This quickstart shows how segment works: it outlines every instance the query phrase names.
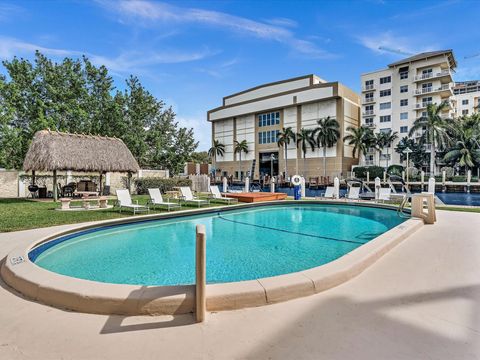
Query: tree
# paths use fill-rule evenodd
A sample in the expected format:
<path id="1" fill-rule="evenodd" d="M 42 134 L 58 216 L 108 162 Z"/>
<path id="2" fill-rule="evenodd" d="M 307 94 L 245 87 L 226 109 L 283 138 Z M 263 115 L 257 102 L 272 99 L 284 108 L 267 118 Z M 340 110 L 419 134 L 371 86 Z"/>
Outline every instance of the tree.
<path id="1" fill-rule="evenodd" d="M 309 146 L 313 152 L 314 151 L 316 143 L 313 137 L 313 131 L 312 129 L 308 129 L 302 128 L 299 133 L 296 134 L 296 139 L 297 147 L 299 147 L 300 146 L 303 157 L 303 176 L 306 176 L 306 170 L 305 163 L 306 153 Z"/>
<path id="2" fill-rule="evenodd" d="M 384 134 L 383 132 L 374 133 L 371 139 L 372 146 L 374 149 L 377 154 L 378 152 L 378 161 L 377 165 L 380 166 L 380 155 L 382 151 L 385 146 L 385 139 Z"/>
<path id="3" fill-rule="evenodd" d="M 327 148 L 335 145 L 338 140 L 340 136 L 340 128 L 339 124 L 337 120 L 328 116 L 328 117 L 317 120 L 318 127 L 314 130 L 316 139 L 317 145 L 323 149 L 323 164 L 324 176 L 326 176 L 326 154 Z"/>
<path id="4" fill-rule="evenodd" d="M 288 178 L 288 172 L 287 168 L 288 158 L 287 152 L 288 154 L 288 146 L 292 141 L 295 142 L 295 138 L 296 138 L 295 134 L 292 129 L 292 127 L 288 127 L 286 128 L 284 127 L 279 133 L 277 137 L 277 143 L 278 147 L 283 147 L 284 151 L 285 159 L 285 178 Z"/>
<path id="5" fill-rule="evenodd" d="M 363 127 L 354 127 L 350 126 L 346 129 L 349 134 L 344 137 L 343 141 L 347 142 L 348 145 L 353 145 L 353 158 L 355 158 L 357 153 L 366 156 L 367 153 L 372 144 L 372 139 L 373 133 L 369 128 Z"/>
<path id="6" fill-rule="evenodd" d="M 387 150 L 387 161 L 386 166 L 388 169 L 389 163 L 389 150 L 393 143 L 398 137 L 398 133 L 395 131 L 390 130 L 387 132 L 383 133 L 384 148 L 385 146 Z"/>
<path id="7" fill-rule="evenodd" d="M 449 141 L 449 137 L 447 131 L 447 122 L 453 120 L 444 118 L 440 115 L 449 107 L 448 101 L 444 101 L 438 105 L 436 104 L 427 104 L 427 114 L 415 120 L 408 136 L 413 137 L 417 131 L 424 131 L 420 138 L 420 143 L 430 145 L 430 172 L 431 176 L 435 176 L 435 161 L 437 146 L 441 148 L 445 146 Z"/>
<path id="8" fill-rule="evenodd" d="M 246 155 L 248 152 L 248 144 L 246 140 L 241 140 L 243 141 L 239 142 L 236 140 L 234 142 L 234 153 L 238 153 L 239 155 L 239 176 L 241 181 L 242 179 L 242 155 L 243 151 Z"/>
<path id="9" fill-rule="evenodd" d="M 211 162 L 211 158 L 208 153 L 207 151 L 203 151 L 199 152 L 193 152 L 191 155 L 191 161 L 193 161 L 195 163 L 204 164 L 208 164 Z"/>
<path id="10" fill-rule="evenodd" d="M 416 168 L 420 168 L 427 162 L 428 158 L 423 146 L 419 143 L 414 140 L 407 137 L 403 137 L 398 143 L 395 149 L 396 152 L 400 154 L 400 159 L 402 162 L 407 160 L 406 159 L 405 149 L 409 148 L 413 152 L 409 154 L 409 160 L 413 163 Z"/>
<path id="11" fill-rule="evenodd" d="M 209 158 L 210 157 L 213 161 L 214 167 L 216 167 L 216 160 L 217 156 L 223 156 L 225 152 L 225 145 L 218 140 L 214 140 L 212 146 L 208 151 Z"/>
<path id="12" fill-rule="evenodd" d="M 461 118 L 454 122 L 451 128 L 452 135 L 454 136 L 453 146 L 449 148 L 444 156 L 444 160 L 447 162 L 451 162 L 465 168 L 465 173 L 470 168 L 480 165 L 480 122 L 478 118 L 473 117 L 471 118 Z"/>

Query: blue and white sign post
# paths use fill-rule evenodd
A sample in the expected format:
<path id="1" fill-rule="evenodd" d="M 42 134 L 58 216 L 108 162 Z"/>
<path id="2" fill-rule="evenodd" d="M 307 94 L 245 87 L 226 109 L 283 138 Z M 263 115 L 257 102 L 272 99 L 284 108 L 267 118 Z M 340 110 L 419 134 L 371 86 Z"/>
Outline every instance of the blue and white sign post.
<path id="1" fill-rule="evenodd" d="M 300 200 L 301 198 L 301 186 L 302 180 L 300 176 L 298 175 L 294 175 L 291 180 L 292 184 L 293 186 L 294 184 L 294 200 Z"/>

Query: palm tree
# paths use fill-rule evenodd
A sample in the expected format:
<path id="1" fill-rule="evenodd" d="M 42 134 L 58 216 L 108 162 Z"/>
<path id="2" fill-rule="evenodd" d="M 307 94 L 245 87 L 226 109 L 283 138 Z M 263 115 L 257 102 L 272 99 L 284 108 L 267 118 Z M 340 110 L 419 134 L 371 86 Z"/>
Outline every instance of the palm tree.
<path id="1" fill-rule="evenodd" d="M 211 148 L 208 150 L 208 154 L 211 159 L 213 160 L 213 165 L 216 173 L 216 159 L 217 155 L 219 156 L 223 156 L 225 152 L 225 145 L 219 142 L 221 141 L 218 140 L 214 140 L 214 141 Z"/>
<path id="2" fill-rule="evenodd" d="M 287 180 L 287 150 L 288 146 L 292 140 L 294 142 L 296 137 L 294 131 L 293 133 L 292 127 L 288 127 L 286 128 L 282 128 L 282 131 L 280 131 L 277 137 L 277 144 L 279 147 L 283 147 L 285 156 L 285 177 Z"/>
<path id="3" fill-rule="evenodd" d="M 383 133 L 384 147 L 386 147 L 387 151 L 387 162 L 386 166 L 388 169 L 389 161 L 389 150 L 393 143 L 398 137 L 398 133 L 395 131 L 390 130 L 387 132 Z"/>
<path id="4" fill-rule="evenodd" d="M 318 127 L 314 131 L 317 145 L 323 149 L 323 162 L 324 178 L 326 175 L 326 154 L 327 148 L 334 146 L 340 136 L 340 127 L 338 121 L 334 118 L 328 117 L 317 120 Z"/>
<path id="5" fill-rule="evenodd" d="M 423 116 L 415 120 L 409 134 L 410 137 L 414 136 L 415 132 L 420 130 L 424 130 L 424 132 L 421 136 L 420 140 L 423 144 L 427 144 L 431 145 L 430 160 L 430 175 L 435 176 L 435 159 L 437 146 L 439 147 L 443 147 L 448 143 L 449 139 L 447 131 L 449 119 L 440 117 L 442 112 L 449 107 L 448 101 L 444 101 L 438 105 L 439 104 L 428 104 L 427 109 L 426 116 Z"/>
<path id="6" fill-rule="evenodd" d="M 480 137 L 479 124 L 476 119 L 464 118 L 466 119 L 460 119 L 455 122 L 451 129 L 455 139 L 453 145 L 444 156 L 444 160 L 448 162 L 458 162 L 459 166 L 465 167 L 465 172 L 469 169 L 480 163 Z"/>
<path id="7" fill-rule="evenodd" d="M 342 139 L 349 145 L 353 145 L 353 158 L 355 158 L 357 153 L 366 156 L 367 153 L 372 144 L 372 139 L 373 135 L 372 131 L 368 128 L 362 126 L 357 128 L 358 127 L 349 126 L 346 130 L 350 133 Z"/>
<path id="8" fill-rule="evenodd" d="M 234 153 L 238 153 L 239 155 L 239 176 L 241 181 L 242 179 L 242 153 L 243 151 L 246 155 L 248 152 L 248 144 L 246 140 L 239 142 L 236 139 L 234 142 Z"/>
<path id="9" fill-rule="evenodd" d="M 380 166 L 380 155 L 382 151 L 385 146 L 385 141 L 384 134 L 383 132 L 379 132 L 372 135 L 372 145 L 375 150 L 376 153 L 378 153 L 378 164 L 376 165 Z"/>
<path id="10" fill-rule="evenodd" d="M 313 152 L 314 151 L 316 143 L 313 137 L 314 131 L 315 130 L 302 128 L 299 133 L 296 134 L 296 138 L 297 148 L 300 146 L 302 152 L 303 158 L 303 176 L 306 177 L 306 170 L 305 163 L 306 153 L 309 146 Z"/>

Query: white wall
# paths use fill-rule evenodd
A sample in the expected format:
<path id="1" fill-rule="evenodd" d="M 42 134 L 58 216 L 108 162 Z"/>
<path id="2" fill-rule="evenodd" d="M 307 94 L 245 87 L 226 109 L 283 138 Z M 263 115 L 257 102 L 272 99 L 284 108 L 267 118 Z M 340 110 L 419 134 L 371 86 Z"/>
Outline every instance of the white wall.
<path id="1" fill-rule="evenodd" d="M 223 156 L 217 156 L 217 161 L 234 161 L 233 152 L 233 119 L 226 119 L 228 120 L 223 120 L 215 122 L 214 129 L 215 134 L 214 135 L 215 140 L 217 140 L 221 143 L 225 145 L 225 152 Z"/>
<path id="2" fill-rule="evenodd" d="M 336 100 L 332 99 L 327 101 L 318 102 L 307 104 L 302 105 L 302 127 L 308 129 L 315 129 L 317 126 L 317 120 L 328 116 L 332 117 L 336 117 Z M 306 154 L 306 158 L 312 158 L 323 157 L 323 148 L 317 148 L 312 152 L 310 148 Z M 329 157 L 335 157 L 337 152 L 336 151 L 336 146 L 327 149 L 326 156 Z"/>
<path id="3" fill-rule="evenodd" d="M 242 153 L 242 160 L 253 160 L 255 157 L 255 117 L 252 113 L 252 115 L 241 116 L 236 118 L 236 133 L 237 141 L 242 142 L 240 141 L 246 140 L 248 144 L 249 153 Z"/>
<path id="4" fill-rule="evenodd" d="M 292 128 L 292 132 L 293 131 L 296 133 L 298 131 L 297 126 L 297 108 L 296 106 L 292 106 L 284 109 L 284 116 L 283 123 L 285 128 L 290 127 Z M 293 141 L 288 145 L 287 150 L 287 155 L 288 159 L 296 159 L 297 152 L 296 149 L 296 145 Z M 282 148 L 281 151 L 285 151 Z"/>

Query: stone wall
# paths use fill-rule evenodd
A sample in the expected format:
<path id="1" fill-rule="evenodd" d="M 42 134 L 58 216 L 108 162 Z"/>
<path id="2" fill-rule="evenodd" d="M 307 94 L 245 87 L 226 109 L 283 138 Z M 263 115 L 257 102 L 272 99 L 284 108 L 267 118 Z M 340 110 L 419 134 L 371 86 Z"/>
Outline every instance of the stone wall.
<path id="1" fill-rule="evenodd" d="M 19 182 L 19 171 L 8 171 L 0 170 L 0 198 L 6 198 L 25 197 L 25 186 Z"/>

